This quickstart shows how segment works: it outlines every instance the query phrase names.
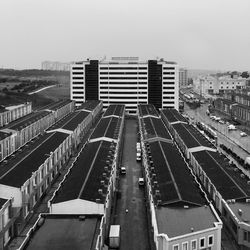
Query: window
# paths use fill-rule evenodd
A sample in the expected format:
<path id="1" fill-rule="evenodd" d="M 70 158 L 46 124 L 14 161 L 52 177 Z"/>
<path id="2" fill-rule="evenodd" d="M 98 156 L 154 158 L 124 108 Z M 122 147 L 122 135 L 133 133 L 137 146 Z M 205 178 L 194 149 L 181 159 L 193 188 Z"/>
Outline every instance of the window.
<path id="1" fill-rule="evenodd" d="M 182 250 L 188 250 L 188 242 L 184 242 L 183 244 L 182 242 Z"/>
<path id="2" fill-rule="evenodd" d="M 200 248 L 204 248 L 205 246 L 205 238 L 201 238 L 200 241 Z"/>
<path id="3" fill-rule="evenodd" d="M 197 240 L 192 240 L 191 243 L 191 250 L 197 250 Z"/>
<path id="4" fill-rule="evenodd" d="M 172 249 L 175 250 L 179 250 L 179 245 L 177 244 L 178 245 L 173 245 Z"/>
<path id="5" fill-rule="evenodd" d="M 208 246 L 212 246 L 214 242 L 214 238 L 213 235 L 209 235 L 211 236 L 208 236 Z"/>

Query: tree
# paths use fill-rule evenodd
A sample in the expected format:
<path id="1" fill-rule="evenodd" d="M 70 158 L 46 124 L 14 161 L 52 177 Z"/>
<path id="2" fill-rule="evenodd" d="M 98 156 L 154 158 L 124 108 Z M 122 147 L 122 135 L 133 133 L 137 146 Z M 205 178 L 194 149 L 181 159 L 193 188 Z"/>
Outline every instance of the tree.
<path id="1" fill-rule="evenodd" d="M 245 72 L 242 72 L 241 77 L 245 78 L 249 78 L 249 73 L 247 71 L 243 71 Z"/>

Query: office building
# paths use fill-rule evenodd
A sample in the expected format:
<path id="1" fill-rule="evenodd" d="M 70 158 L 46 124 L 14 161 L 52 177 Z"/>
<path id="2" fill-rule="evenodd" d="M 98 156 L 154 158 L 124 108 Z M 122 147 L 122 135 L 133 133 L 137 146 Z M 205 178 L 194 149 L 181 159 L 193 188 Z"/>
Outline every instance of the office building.
<path id="1" fill-rule="evenodd" d="M 189 85 L 188 84 L 188 73 L 187 69 L 183 68 L 180 68 L 179 71 L 179 86 L 182 87 Z"/>
<path id="2" fill-rule="evenodd" d="M 162 59 L 156 60 L 141 61 L 136 57 L 113 57 L 110 61 L 104 60 L 89 60 L 75 63 L 71 65 L 71 100 L 74 100 L 77 106 L 88 100 L 102 100 L 104 109 L 105 109 L 111 104 L 122 104 L 126 106 L 126 112 L 133 114 L 137 113 L 137 104 L 152 104 L 157 108 L 174 108 L 178 109 L 179 97 L 179 88 L 178 79 L 179 77 L 177 64 L 173 62 L 168 62 Z"/>

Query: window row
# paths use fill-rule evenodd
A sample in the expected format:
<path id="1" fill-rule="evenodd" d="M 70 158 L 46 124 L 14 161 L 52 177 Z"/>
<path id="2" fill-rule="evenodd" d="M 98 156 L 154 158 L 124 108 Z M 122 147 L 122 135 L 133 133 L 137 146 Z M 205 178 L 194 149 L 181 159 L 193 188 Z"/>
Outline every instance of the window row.
<path id="1" fill-rule="evenodd" d="M 110 69 L 117 70 L 130 70 L 145 69 L 146 71 L 147 67 L 100 67 L 100 69 L 108 69 L 112 70 Z"/>
<path id="2" fill-rule="evenodd" d="M 147 79 L 147 77 L 121 77 L 123 76 L 119 77 L 102 77 L 101 75 L 100 79 L 120 79 L 118 80 L 129 79 L 133 80 L 140 79 Z"/>
<path id="3" fill-rule="evenodd" d="M 127 72 L 129 71 L 125 72 L 124 71 L 120 72 L 100 72 L 100 75 L 138 75 L 136 74 L 143 75 L 147 75 L 147 72 L 137 72 L 139 71 L 135 72 Z"/>
<path id="4" fill-rule="evenodd" d="M 112 86 L 105 87 L 107 86 L 100 86 L 101 91 L 102 89 L 109 90 L 116 90 L 114 89 L 120 90 L 129 89 L 133 90 L 131 89 L 136 89 L 140 90 L 147 89 L 147 87 L 139 86 L 134 86 L 130 87 L 122 86 L 118 87 Z"/>

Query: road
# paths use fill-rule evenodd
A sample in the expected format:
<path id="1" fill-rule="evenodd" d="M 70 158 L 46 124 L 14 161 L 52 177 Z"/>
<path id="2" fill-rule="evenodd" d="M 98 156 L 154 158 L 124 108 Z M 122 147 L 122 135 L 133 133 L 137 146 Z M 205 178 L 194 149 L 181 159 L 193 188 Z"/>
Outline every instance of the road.
<path id="1" fill-rule="evenodd" d="M 37 90 L 29 93 L 29 95 L 31 95 L 42 91 L 49 88 L 57 86 L 55 85 L 50 85 L 52 86 L 48 86 Z"/>
<path id="2" fill-rule="evenodd" d="M 117 204 L 115 212 L 115 216 L 114 222 L 121 225 L 121 243 L 120 250 L 150 250 L 149 233 L 147 221 L 147 215 L 145 199 L 144 192 L 144 187 L 138 187 L 138 178 L 142 176 L 142 171 L 140 163 L 136 162 L 136 152 L 137 130 L 137 123 L 135 119 L 125 119 L 125 134 L 122 161 L 122 166 L 126 167 L 126 175 L 120 175 L 120 184 L 119 188 L 121 193 L 121 197 L 117 200 Z M 128 211 L 126 214 L 126 208 Z"/>

